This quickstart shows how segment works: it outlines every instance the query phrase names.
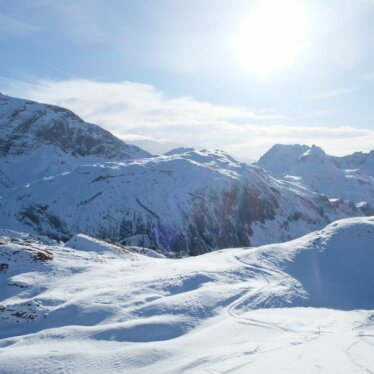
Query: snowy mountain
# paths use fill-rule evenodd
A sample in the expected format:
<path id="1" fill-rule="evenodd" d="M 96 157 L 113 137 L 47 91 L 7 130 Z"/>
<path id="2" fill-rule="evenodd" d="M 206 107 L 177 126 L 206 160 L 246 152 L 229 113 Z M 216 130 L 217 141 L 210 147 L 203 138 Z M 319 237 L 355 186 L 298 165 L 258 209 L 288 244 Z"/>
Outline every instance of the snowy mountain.
<path id="1" fill-rule="evenodd" d="M 118 160 L 148 157 L 148 153 L 135 146 L 129 145 L 116 138 L 109 132 L 96 125 L 86 123 L 71 111 L 60 107 L 14 98 L 0 94 L 0 186 L 11 186 L 27 182 L 50 175 L 67 171 L 83 163 L 89 163 L 107 160 Z"/>
<path id="2" fill-rule="evenodd" d="M 0 201 L 0 226 L 37 233 L 65 240 L 80 232 L 109 239 L 124 244 L 155 248 L 163 251 L 194 255 L 229 246 L 249 246 L 288 240 L 317 229 L 336 219 L 364 214 L 354 205 L 342 202 L 337 204 L 318 194 L 286 182 L 279 182 L 258 169 L 238 162 L 221 151 L 187 151 L 166 156 L 117 162 L 110 162 L 79 166 L 70 172 L 48 177 L 7 190 Z"/>
<path id="3" fill-rule="evenodd" d="M 154 157 L 136 147 L 127 145 L 99 127 L 85 123 L 72 113 L 62 108 L 1 96 L 0 142 L 3 155 L 0 160 L 0 227 L 40 234 L 66 241 L 76 234 L 83 233 L 128 245 L 147 247 L 183 255 L 194 255 L 225 247 L 257 245 L 288 240 L 306 234 L 340 218 L 370 214 L 364 205 L 355 205 L 347 201 L 332 200 L 292 181 L 276 180 L 257 167 L 238 162 L 224 152 L 181 148 L 175 149 L 162 156 Z"/>
<path id="4" fill-rule="evenodd" d="M 82 235 L 76 236 L 64 245 L 45 238 L 4 230 L 0 231 L 0 365 L 2 373 L 49 372 L 111 373 L 115 372 L 148 373 L 208 373 L 212 372 L 259 373 L 278 371 L 293 373 L 337 372 L 341 373 L 372 372 L 374 368 L 372 357 L 374 329 L 374 221 L 373 217 L 342 220 L 291 242 L 260 247 L 228 249 L 177 260 L 153 256 L 152 250 L 141 255 L 141 249 L 134 250 Z"/>
<path id="5" fill-rule="evenodd" d="M 316 146 L 309 147 L 304 145 L 275 145 L 261 157 L 257 164 L 276 178 L 294 181 L 304 185 L 331 198 L 352 200 L 355 203 L 360 203 L 363 207 L 365 202 L 372 207 L 365 206 L 370 213 L 374 215 L 374 150 L 368 153 L 357 152 L 351 155 L 342 157 L 329 156 L 320 148 Z"/>

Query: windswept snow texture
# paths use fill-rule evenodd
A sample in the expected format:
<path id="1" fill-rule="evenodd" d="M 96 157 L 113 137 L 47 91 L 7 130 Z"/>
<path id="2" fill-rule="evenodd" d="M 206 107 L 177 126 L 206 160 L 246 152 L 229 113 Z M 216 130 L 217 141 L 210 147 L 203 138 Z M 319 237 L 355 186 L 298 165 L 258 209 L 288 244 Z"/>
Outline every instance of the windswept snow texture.
<path id="1" fill-rule="evenodd" d="M 316 146 L 309 147 L 305 145 L 278 145 L 274 146 L 259 159 L 257 165 L 263 168 L 275 177 L 293 181 L 307 186 L 313 190 L 324 194 L 333 199 L 346 199 L 351 201 L 364 207 L 364 202 L 366 202 L 366 209 L 371 215 L 374 214 L 374 150 L 368 153 L 357 152 L 351 155 L 342 157 L 336 157 L 327 155 L 322 149 Z"/>
<path id="2" fill-rule="evenodd" d="M 78 236 L 69 243 L 74 249 L 43 238 L 7 231 L 0 232 L 0 291 L 0 373 L 54 372 L 105 373 L 259 373 L 277 372 L 298 373 L 345 373 L 374 372 L 374 324 L 374 217 L 339 220 L 324 229 L 287 243 L 251 248 L 229 249 L 177 260 L 147 256 L 85 236 Z"/>

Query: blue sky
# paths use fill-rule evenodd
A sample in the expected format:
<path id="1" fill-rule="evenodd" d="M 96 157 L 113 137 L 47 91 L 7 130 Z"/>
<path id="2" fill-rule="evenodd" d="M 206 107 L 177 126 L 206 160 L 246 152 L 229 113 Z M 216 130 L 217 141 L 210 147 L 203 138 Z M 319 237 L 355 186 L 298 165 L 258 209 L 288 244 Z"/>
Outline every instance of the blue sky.
<path id="1" fill-rule="evenodd" d="M 300 0 L 306 20 L 301 42 L 302 47 L 295 57 L 280 69 L 266 73 L 249 69 L 238 56 L 233 47 L 235 39 L 266 0 L 221 0 L 105 0 L 58 1 L 46 0 L 0 0 L 0 90 L 8 94 L 62 105 L 75 111 L 86 120 L 100 124 L 125 139 L 141 137 L 192 144 L 212 148 L 222 148 L 241 158 L 256 158 L 274 142 L 319 144 L 332 154 L 345 154 L 358 150 L 369 151 L 374 143 L 374 0 Z M 240 46 L 250 62 L 256 57 L 250 42 L 252 35 L 243 34 Z M 284 18 L 281 28 L 291 22 Z M 276 66 L 277 55 L 271 55 Z M 294 0 L 278 0 L 283 4 Z M 271 4 L 264 12 L 271 13 Z M 255 40 L 263 38 L 260 31 Z"/>

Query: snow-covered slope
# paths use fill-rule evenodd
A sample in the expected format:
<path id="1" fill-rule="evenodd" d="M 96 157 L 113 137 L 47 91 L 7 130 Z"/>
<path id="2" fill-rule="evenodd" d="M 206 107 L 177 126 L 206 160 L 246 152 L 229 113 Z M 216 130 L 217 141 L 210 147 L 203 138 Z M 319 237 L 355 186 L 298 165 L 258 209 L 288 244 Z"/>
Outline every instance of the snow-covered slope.
<path id="1" fill-rule="evenodd" d="M 278 182 L 259 169 L 236 161 L 223 152 L 189 150 L 158 157 L 119 162 L 110 162 L 81 166 L 68 173 L 46 178 L 6 191 L 0 201 L 0 224 L 4 227 L 65 239 L 82 232 L 130 245 L 156 248 L 163 251 L 194 255 L 225 247 L 257 245 L 291 239 L 322 227 L 331 221 L 349 216 L 364 215 L 359 209 L 343 202 L 338 205 L 318 194 L 287 182 Z"/>
<path id="2" fill-rule="evenodd" d="M 242 248 L 222 250 L 200 256 L 177 260 L 149 257 L 87 237 L 78 237 L 69 244 L 81 249 L 73 249 L 45 239 L 7 231 L 0 232 L 0 303 L 0 366 L 3 373 L 50 372 L 111 373 L 115 372 L 148 373 L 218 373 L 313 372 L 339 373 L 370 372 L 374 370 L 372 357 L 374 328 L 374 217 L 343 220 L 291 242 L 255 248 Z M 35 255 L 39 251 L 48 255 Z"/>
<path id="3" fill-rule="evenodd" d="M 316 146 L 309 147 L 304 145 L 278 145 L 274 146 L 259 159 L 257 165 L 263 168 L 276 178 L 283 178 L 287 180 L 291 180 L 305 185 L 316 191 L 324 194 L 331 198 L 341 198 L 350 200 L 356 203 L 360 203 L 365 202 L 371 205 L 371 214 L 374 214 L 374 150 L 368 153 L 357 152 L 351 155 L 342 157 L 336 157 L 327 155 L 322 149 Z"/>

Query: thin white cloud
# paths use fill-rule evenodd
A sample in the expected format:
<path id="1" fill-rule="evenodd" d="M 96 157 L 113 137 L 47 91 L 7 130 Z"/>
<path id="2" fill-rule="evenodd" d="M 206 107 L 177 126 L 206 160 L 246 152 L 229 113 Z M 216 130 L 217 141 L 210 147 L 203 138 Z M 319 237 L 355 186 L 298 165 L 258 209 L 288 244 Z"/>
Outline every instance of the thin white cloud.
<path id="1" fill-rule="evenodd" d="M 108 13 L 107 15 L 108 4 L 97 0 L 83 0 L 79 1 L 71 0 L 58 1 L 42 0 L 32 0 L 34 1 L 24 2 L 15 6 L 22 21 L 31 19 L 34 24 L 43 24 L 44 38 L 51 39 L 61 38 L 78 45 L 91 44 L 95 44 L 103 42 L 110 42 L 113 29 L 108 29 Z"/>
<path id="2" fill-rule="evenodd" d="M 103 14 L 96 10 L 99 3 L 94 0 L 87 0 L 84 2 L 71 1 L 57 2 L 53 2 L 53 6 L 49 8 L 62 25 L 67 25 L 59 30 L 71 41 L 78 44 L 82 44 L 89 43 L 93 44 L 107 42 L 110 40 L 110 33 L 105 28 L 102 21 Z"/>
<path id="3" fill-rule="evenodd" d="M 40 28 L 30 23 L 25 22 L 10 16 L 0 13 L 0 32 L 3 34 L 7 34 L 21 37 L 39 32 Z"/>
<path id="4" fill-rule="evenodd" d="M 358 150 L 367 151 L 371 149 L 374 143 L 374 131 L 346 126 L 333 128 L 318 126 L 287 125 L 287 119 L 270 111 L 262 111 L 256 112 L 244 107 L 217 105 L 196 100 L 190 97 L 171 98 L 161 91 L 150 85 L 130 82 L 106 83 L 84 80 L 69 80 L 67 81 L 40 81 L 36 84 L 8 81 L 2 87 L 6 94 L 54 104 L 69 108 L 86 120 L 101 125 L 118 136 L 125 138 L 130 136 L 157 139 L 168 142 L 174 142 L 216 149 L 223 149 L 240 158 L 257 158 L 275 143 L 293 144 L 297 143 L 310 144 L 318 144 L 331 154 L 339 155 L 348 154 Z"/>
<path id="5" fill-rule="evenodd" d="M 307 99 L 311 100 L 328 99 L 337 97 L 350 94 L 354 92 L 354 89 L 348 88 L 344 89 L 339 89 L 328 91 L 317 93 L 313 94 L 308 96 Z"/>

